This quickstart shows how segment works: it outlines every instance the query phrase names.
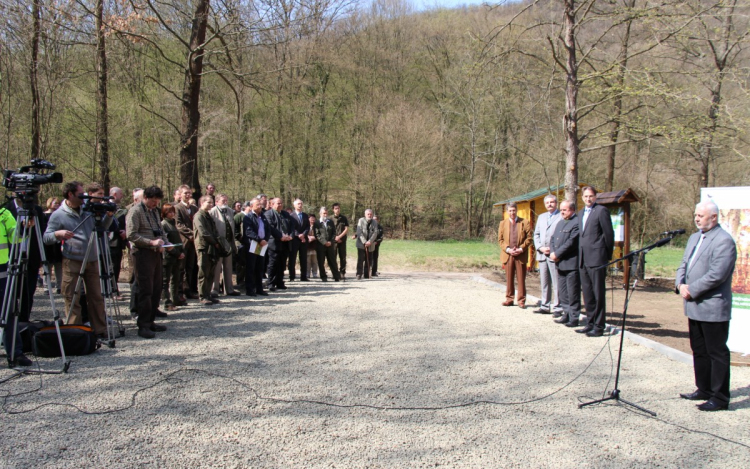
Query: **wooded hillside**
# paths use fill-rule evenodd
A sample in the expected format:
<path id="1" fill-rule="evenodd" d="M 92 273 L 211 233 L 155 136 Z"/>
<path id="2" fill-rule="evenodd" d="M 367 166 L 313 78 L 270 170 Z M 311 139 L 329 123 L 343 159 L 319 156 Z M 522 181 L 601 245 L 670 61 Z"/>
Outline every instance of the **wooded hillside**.
<path id="1" fill-rule="evenodd" d="M 492 202 L 543 187 L 584 181 L 602 190 L 632 187 L 643 201 L 634 206 L 636 240 L 669 228 L 688 227 L 701 186 L 750 185 L 748 1 L 547 0 L 418 12 L 405 0 L 376 0 L 372 3 L 341 0 L 0 0 L 0 113 L 0 147 L 2 168 L 17 168 L 36 156 L 55 162 L 67 180 L 95 181 L 127 188 L 157 183 L 169 194 L 183 181 L 199 190 L 210 181 L 234 200 L 244 200 L 262 192 L 283 197 L 286 204 L 300 196 L 309 208 L 340 201 L 346 214 L 360 216 L 365 207 L 373 207 L 396 235 L 409 238 L 480 237 L 495 229 L 500 214 L 492 212 Z M 42 198 L 61 192 L 58 187 L 43 187 Z"/>

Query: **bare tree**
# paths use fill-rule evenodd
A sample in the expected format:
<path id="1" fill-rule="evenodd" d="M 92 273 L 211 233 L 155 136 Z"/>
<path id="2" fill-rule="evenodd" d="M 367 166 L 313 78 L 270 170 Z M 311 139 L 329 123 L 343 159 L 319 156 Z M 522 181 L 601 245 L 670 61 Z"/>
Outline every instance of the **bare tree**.
<path id="1" fill-rule="evenodd" d="M 105 25 L 103 20 L 104 0 L 96 0 L 95 11 L 96 41 L 97 96 L 97 119 L 96 152 L 98 156 L 100 182 L 104 187 L 108 194 L 110 183 L 109 139 L 108 120 L 108 98 L 107 93 L 108 77 L 105 32 Z"/>
<path id="2" fill-rule="evenodd" d="M 181 182 L 194 188 L 197 198 L 201 193 L 199 177 L 197 169 L 198 165 L 198 134 L 200 122 L 200 112 L 199 105 L 206 37 L 210 0 L 199 0 L 196 5 L 188 47 L 185 70 L 185 76 L 182 97 L 181 135 L 180 146 L 180 176 Z"/>
<path id="3" fill-rule="evenodd" d="M 41 135 L 40 112 L 40 102 L 38 80 L 38 66 L 39 46 L 41 30 L 41 15 L 40 6 L 41 0 L 32 0 L 32 22 L 31 45 L 31 58 L 29 70 L 30 85 L 32 98 L 31 109 L 32 113 L 31 120 L 31 159 L 39 158 L 41 154 Z"/>

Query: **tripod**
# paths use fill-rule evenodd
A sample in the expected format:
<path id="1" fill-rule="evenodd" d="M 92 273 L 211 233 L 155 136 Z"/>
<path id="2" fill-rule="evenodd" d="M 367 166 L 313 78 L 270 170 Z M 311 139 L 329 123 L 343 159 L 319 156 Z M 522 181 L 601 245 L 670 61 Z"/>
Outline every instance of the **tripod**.
<path id="1" fill-rule="evenodd" d="M 34 208 L 34 191 L 18 192 L 15 197 L 22 201 L 22 206 L 18 211 L 18 219 L 11 246 L 8 267 L 8 278 L 5 289 L 0 317 L 0 326 L 7 328 L 12 323 L 11 345 L 9 357 L 10 364 L 15 363 L 16 341 L 20 311 L 20 306 L 17 293 L 26 291 L 29 255 L 29 242 L 33 230 L 37 238 L 46 282 L 49 287 L 48 292 L 55 327 L 61 354 L 62 368 L 56 371 L 50 370 L 17 370 L 21 373 L 60 374 L 68 371 L 70 363 L 66 358 L 59 326 L 61 321 L 60 315 L 55 305 L 51 281 L 50 267 L 45 255 L 39 221 Z M 28 301 L 26 297 L 20 301 Z"/>
<path id="2" fill-rule="evenodd" d="M 620 335 L 620 342 L 618 354 L 616 377 L 614 387 L 609 396 L 604 398 L 580 404 L 577 406 L 580 408 L 590 405 L 613 400 L 623 403 L 656 417 L 656 413 L 646 409 L 634 403 L 628 401 L 620 397 L 619 381 L 621 368 L 621 363 L 626 323 L 626 319 L 629 302 L 634 292 L 638 281 L 637 274 L 637 268 L 641 252 L 645 260 L 645 254 L 655 248 L 667 244 L 673 239 L 674 235 L 670 234 L 670 236 L 666 237 L 647 247 L 629 253 L 622 257 L 604 265 L 598 268 L 604 268 L 627 259 L 630 259 L 632 263 L 631 268 L 634 273 L 633 277 L 634 279 L 632 287 L 626 283 L 625 299 L 623 311 L 622 324 Z"/>
<path id="3" fill-rule="evenodd" d="M 80 225 L 93 216 L 95 223 L 95 228 L 90 235 L 84 257 L 76 284 L 75 290 L 67 316 L 68 320 L 74 306 L 79 301 L 85 272 L 87 267 L 87 260 L 93 248 L 96 253 L 100 289 L 104 300 L 107 337 L 100 340 L 109 347 L 114 348 L 116 344 L 115 337 L 121 337 L 125 335 L 125 331 L 116 297 L 117 287 L 111 255 L 107 233 L 103 225 L 103 213 L 94 211 L 81 221 Z"/>

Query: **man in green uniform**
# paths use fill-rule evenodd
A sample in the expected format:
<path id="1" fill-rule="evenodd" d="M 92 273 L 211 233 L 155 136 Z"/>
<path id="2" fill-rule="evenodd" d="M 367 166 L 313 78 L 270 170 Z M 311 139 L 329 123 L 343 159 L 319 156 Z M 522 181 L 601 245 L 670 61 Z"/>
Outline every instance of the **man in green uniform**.
<path id="1" fill-rule="evenodd" d="M 213 201 L 211 196 L 205 195 L 200 198 L 200 208 L 193 219 L 195 247 L 197 252 L 198 274 L 198 286 L 200 303 L 205 306 L 211 305 L 215 303 L 220 303 L 218 299 L 212 298 L 211 291 L 214 279 L 214 272 L 218 261 L 219 235 L 214 221 L 209 212 L 213 206 Z"/>
<path id="2" fill-rule="evenodd" d="M 332 220 L 334 224 L 336 236 L 333 241 L 335 245 L 339 260 L 339 271 L 341 280 L 345 280 L 346 266 L 346 246 L 348 230 L 349 225 L 348 220 L 341 212 L 340 204 L 335 202 L 332 206 L 333 214 Z"/>

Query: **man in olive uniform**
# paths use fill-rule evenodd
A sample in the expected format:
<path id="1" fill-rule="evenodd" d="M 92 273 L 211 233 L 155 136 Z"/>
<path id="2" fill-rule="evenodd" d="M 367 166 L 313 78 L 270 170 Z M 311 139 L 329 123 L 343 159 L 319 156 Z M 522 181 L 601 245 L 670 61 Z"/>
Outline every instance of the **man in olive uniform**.
<path id="1" fill-rule="evenodd" d="M 326 207 L 320 208 L 320 218 L 313 226 L 313 231 L 317 244 L 317 259 L 320 276 L 323 282 L 327 282 L 327 277 L 325 269 L 325 261 L 327 258 L 328 264 L 335 281 L 339 281 L 341 278 L 340 272 L 336 263 L 336 247 L 335 243 L 336 235 L 336 227 L 333 220 L 328 218 L 328 212 Z"/>
<path id="2" fill-rule="evenodd" d="M 216 303 L 220 303 L 218 299 L 212 298 L 211 291 L 214 279 L 214 272 L 218 262 L 219 234 L 214 221 L 209 212 L 213 206 L 213 202 L 211 196 L 206 195 L 201 197 L 199 201 L 200 207 L 193 220 L 195 245 L 197 253 L 198 275 L 198 287 L 201 305 L 207 306 Z"/>
<path id="3" fill-rule="evenodd" d="M 336 229 L 336 235 L 334 241 L 338 257 L 340 278 L 345 281 L 346 265 L 346 244 L 349 224 L 347 219 L 341 212 L 340 204 L 335 202 L 332 206 L 333 214 L 332 220 Z"/>

